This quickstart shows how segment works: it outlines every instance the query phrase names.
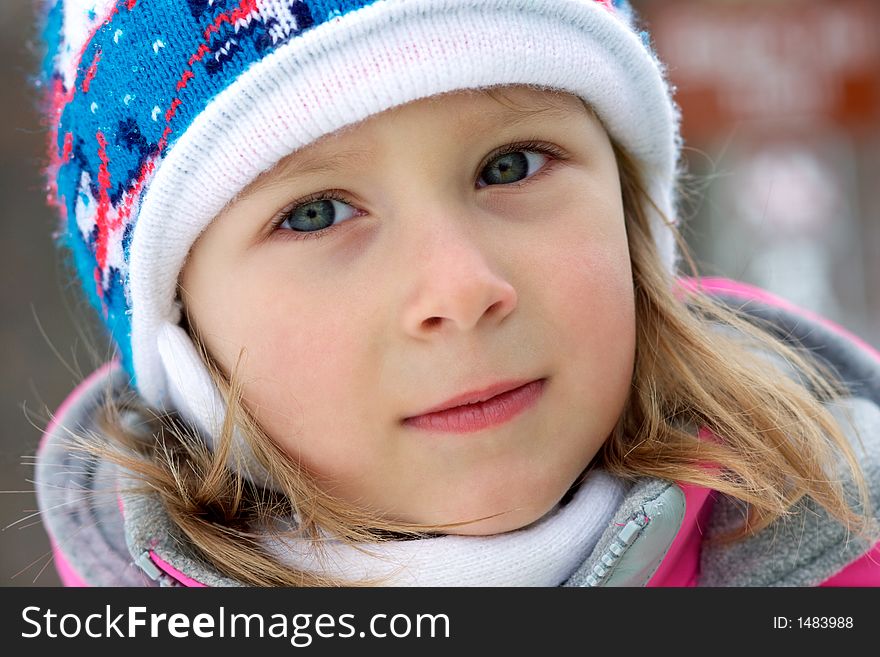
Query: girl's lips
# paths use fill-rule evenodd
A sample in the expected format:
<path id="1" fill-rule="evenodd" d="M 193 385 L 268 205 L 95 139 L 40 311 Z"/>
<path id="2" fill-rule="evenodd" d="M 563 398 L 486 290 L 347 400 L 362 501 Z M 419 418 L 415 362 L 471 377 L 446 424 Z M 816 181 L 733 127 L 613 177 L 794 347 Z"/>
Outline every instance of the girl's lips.
<path id="1" fill-rule="evenodd" d="M 403 419 L 404 426 L 430 431 L 450 433 L 470 433 L 502 424 L 523 412 L 535 404 L 542 395 L 546 379 L 538 379 L 506 391 L 479 402 L 463 404 Z"/>

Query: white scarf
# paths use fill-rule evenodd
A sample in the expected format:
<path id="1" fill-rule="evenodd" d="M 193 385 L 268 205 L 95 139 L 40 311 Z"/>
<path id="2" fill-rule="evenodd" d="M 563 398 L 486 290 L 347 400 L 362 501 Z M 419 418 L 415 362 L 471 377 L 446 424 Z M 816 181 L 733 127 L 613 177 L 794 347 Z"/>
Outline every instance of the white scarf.
<path id="1" fill-rule="evenodd" d="M 589 555 L 623 498 L 624 486 L 622 481 L 600 470 L 590 473 L 567 504 L 559 505 L 537 521 L 522 529 L 490 536 L 446 535 L 422 539 L 385 542 L 354 547 L 337 541 L 328 543 L 320 561 L 309 541 L 275 536 L 267 545 L 268 549 L 284 563 L 303 571 L 318 572 L 348 581 L 381 578 L 384 585 L 395 586 L 557 586 L 567 579 Z"/>

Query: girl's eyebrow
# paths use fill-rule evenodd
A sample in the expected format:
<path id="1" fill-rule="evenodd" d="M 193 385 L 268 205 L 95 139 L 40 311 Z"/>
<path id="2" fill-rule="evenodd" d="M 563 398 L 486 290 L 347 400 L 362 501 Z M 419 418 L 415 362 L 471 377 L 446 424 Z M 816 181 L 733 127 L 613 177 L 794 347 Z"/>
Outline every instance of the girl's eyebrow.
<path id="1" fill-rule="evenodd" d="M 350 149 L 343 151 L 336 151 L 320 157 L 315 157 L 302 161 L 289 156 L 281 160 L 273 167 L 262 174 L 236 196 L 232 201 L 240 201 L 260 192 L 271 188 L 294 176 L 315 175 L 333 173 L 338 173 L 346 167 L 354 164 L 358 166 L 367 166 L 375 159 L 375 152 L 371 149 Z"/>
<path id="2" fill-rule="evenodd" d="M 293 176 L 316 175 L 338 173 L 350 166 L 367 167 L 375 160 L 375 151 L 369 148 L 354 148 L 343 151 L 335 151 L 316 157 L 305 159 L 288 156 L 277 163 L 276 166 L 266 171 L 238 194 L 235 200 L 239 201 L 259 192 L 268 189 Z M 486 131 L 488 126 L 502 124 L 507 128 L 513 128 L 538 118 L 546 120 L 561 119 L 571 114 L 570 110 L 560 106 L 548 104 L 533 108 L 515 107 L 499 103 L 500 109 L 484 112 L 478 115 L 460 119 L 451 133 L 465 143 Z"/>
<path id="3" fill-rule="evenodd" d="M 272 173 L 304 175 L 309 175 L 331 173 L 339 173 L 344 167 L 353 165 L 364 166 L 370 163 L 375 157 L 374 149 L 354 148 L 342 151 L 337 150 L 318 157 L 312 157 L 299 162 L 294 158 L 287 157 L 279 163 L 278 167 L 270 170 Z"/>

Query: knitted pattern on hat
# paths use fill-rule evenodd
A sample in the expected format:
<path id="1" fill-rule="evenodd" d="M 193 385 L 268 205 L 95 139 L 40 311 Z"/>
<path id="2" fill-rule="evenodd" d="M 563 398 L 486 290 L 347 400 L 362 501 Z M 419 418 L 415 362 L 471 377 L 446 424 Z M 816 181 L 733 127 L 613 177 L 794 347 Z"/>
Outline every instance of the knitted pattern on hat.
<path id="1" fill-rule="evenodd" d="M 378 112 L 426 96 L 462 89 L 507 84 L 526 84 L 578 94 L 592 106 L 611 136 L 637 160 L 648 183 L 648 191 L 664 216 L 674 217 L 674 187 L 679 146 L 677 114 L 662 72 L 644 34 L 633 30 L 630 6 L 624 1 L 560 0 L 48 0 L 44 37 L 48 47 L 41 83 L 50 102 L 49 193 L 63 220 L 61 235 L 87 293 L 109 329 L 132 381 L 148 402 L 161 406 L 169 401 L 169 371 L 161 355 L 162 336 L 181 319 L 175 284 L 189 249 L 206 226 L 238 192 L 289 153 L 327 134 Z M 672 237 L 659 215 L 653 219 L 659 253 L 670 270 L 676 265 Z"/>
<path id="2" fill-rule="evenodd" d="M 127 283 L 132 233 L 143 192 L 176 137 L 185 131 L 197 114 L 246 67 L 286 41 L 321 22 L 370 3 L 357 1 L 308 3 L 277 0 L 65 0 L 51 7 L 46 32 L 50 55 L 45 73 L 52 93 L 52 111 L 57 120 L 57 131 L 50 146 L 50 193 L 67 223 L 65 242 L 73 253 L 77 270 L 95 307 L 100 311 L 120 349 L 124 367 L 132 372 L 129 310 L 132 304 Z"/>

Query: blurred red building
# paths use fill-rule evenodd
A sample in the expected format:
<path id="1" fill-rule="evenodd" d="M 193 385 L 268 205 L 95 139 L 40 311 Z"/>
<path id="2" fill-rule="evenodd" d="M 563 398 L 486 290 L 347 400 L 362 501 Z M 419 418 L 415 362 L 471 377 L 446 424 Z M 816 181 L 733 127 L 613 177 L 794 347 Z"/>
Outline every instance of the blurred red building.
<path id="1" fill-rule="evenodd" d="M 693 203 L 684 203 L 685 232 L 704 273 L 725 275 L 760 285 L 850 327 L 875 344 L 880 344 L 880 3 L 869 0 L 763 0 L 635 0 L 634 5 L 651 34 L 661 59 L 666 63 L 682 112 L 688 169 L 692 174 Z"/>

